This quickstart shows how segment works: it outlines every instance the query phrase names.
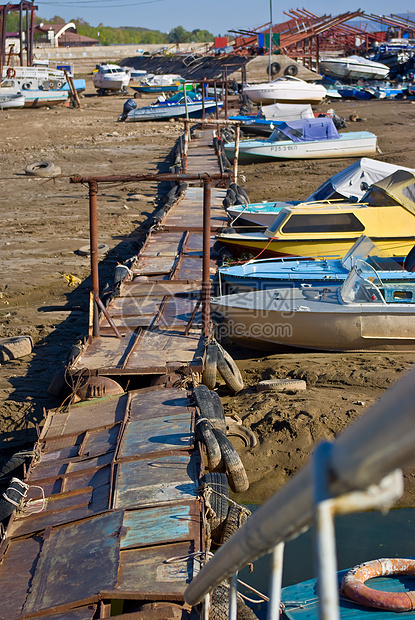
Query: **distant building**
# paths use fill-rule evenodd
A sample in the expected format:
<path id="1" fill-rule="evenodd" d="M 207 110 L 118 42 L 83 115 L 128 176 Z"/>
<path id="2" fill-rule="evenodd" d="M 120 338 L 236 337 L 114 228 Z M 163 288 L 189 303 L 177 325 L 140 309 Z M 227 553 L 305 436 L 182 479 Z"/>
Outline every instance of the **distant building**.
<path id="1" fill-rule="evenodd" d="M 54 47 L 68 47 L 91 46 L 98 45 L 99 41 L 77 33 L 76 26 L 72 21 L 66 24 L 42 24 L 36 25 L 34 29 L 36 42 L 37 44 Z"/>

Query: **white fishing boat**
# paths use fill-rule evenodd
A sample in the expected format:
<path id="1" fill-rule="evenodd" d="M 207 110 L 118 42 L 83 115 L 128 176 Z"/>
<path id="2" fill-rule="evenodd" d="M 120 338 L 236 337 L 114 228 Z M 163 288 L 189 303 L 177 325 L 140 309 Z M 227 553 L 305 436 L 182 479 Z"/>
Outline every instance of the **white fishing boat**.
<path id="1" fill-rule="evenodd" d="M 271 103 L 275 102 L 284 103 L 320 103 L 326 96 L 326 89 L 320 84 L 313 84 L 292 76 L 284 76 L 268 83 L 264 83 L 253 85 L 243 85 L 243 94 L 247 95 L 250 100 L 255 103 Z"/>
<path id="2" fill-rule="evenodd" d="M 12 107 L 23 107 L 20 104 L 23 96 L 23 103 L 24 107 L 32 107 L 50 106 L 62 103 L 67 100 L 69 91 L 62 88 L 58 89 L 45 90 L 37 86 L 37 81 L 25 82 L 22 86 L 21 80 L 16 77 L 7 77 L 1 81 L 0 92 L 5 101 L 13 101 L 13 97 L 17 97 L 18 106 Z"/>
<path id="3" fill-rule="evenodd" d="M 16 94 L 12 95 L 3 94 L 0 91 L 0 109 L 22 108 L 25 104 L 25 96 Z"/>
<path id="4" fill-rule="evenodd" d="M 302 201 L 273 201 L 240 205 L 232 205 L 227 208 L 227 212 L 235 225 L 242 224 L 241 220 L 260 226 L 270 226 L 282 209 L 287 206 L 292 206 L 302 203 L 308 203 L 324 201 L 353 200 L 358 201 L 362 199 L 368 187 L 398 170 L 405 170 L 415 174 L 415 169 L 407 168 L 368 158 L 361 159 L 329 178 L 310 195 Z"/>
<path id="5" fill-rule="evenodd" d="M 341 287 L 332 286 L 316 288 L 284 288 L 233 294 L 211 299 L 211 305 L 217 321 L 223 319 L 222 330 L 232 341 L 250 348 L 273 350 L 280 345 L 292 347 L 329 351 L 413 351 L 415 347 L 415 276 L 407 282 L 393 283 L 382 282 L 377 273 L 367 262 L 358 260 Z"/>
<path id="6" fill-rule="evenodd" d="M 242 140 L 239 144 L 239 163 L 252 163 L 272 159 L 311 159 L 357 157 L 377 154 L 377 135 L 366 131 L 350 132 L 339 134 L 331 118 L 323 117 L 322 118 L 304 119 L 282 123 L 276 128 L 268 139 L 262 140 Z M 235 142 L 230 142 L 224 146 L 227 159 L 234 160 Z"/>
<path id="7" fill-rule="evenodd" d="M 111 64 L 102 64 L 97 66 L 96 70 L 93 74 L 92 80 L 95 87 L 98 90 L 98 94 L 102 94 L 108 91 L 114 91 L 112 92 L 121 91 L 126 92 L 128 86 L 130 81 L 130 74 L 125 71 L 124 69 L 117 65 Z"/>
<path id="8" fill-rule="evenodd" d="M 382 63 L 373 61 L 356 55 L 347 57 L 325 58 L 319 61 L 319 68 L 323 74 L 333 76 L 338 78 L 357 79 L 384 79 L 388 75 L 390 67 Z"/>

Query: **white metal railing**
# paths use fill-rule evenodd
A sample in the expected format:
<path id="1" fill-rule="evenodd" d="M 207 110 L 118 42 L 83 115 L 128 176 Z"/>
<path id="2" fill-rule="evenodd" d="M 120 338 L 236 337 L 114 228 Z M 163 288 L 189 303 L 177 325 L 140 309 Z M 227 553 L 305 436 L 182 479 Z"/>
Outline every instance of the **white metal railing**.
<path id="1" fill-rule="evenodd" d="M 317 573 L 320 602 L 320 619 L 335 620 L 339 617 L 336 555 L 335 550 L 334 515 L 374 509 L 388 509 L 403 493 L 403 478 L 401 469 L 415 458 L 415 371 L 411 371 L 352 425 L 343 431 L 333 443 L 325 442 L 316 447 L 312 461 L 258 510 L 248 520 L 216 553 L 200 571 L 185 591 L 185 602 L 194 606 L 225 579 L 236 583 L 235 576 L 240 569 L 267 553 L 272 552 L 272 563 L 268 620 L 276 620 L 279 616 L 282 570 L 282 559 L 284 542 L 299 535 L 314 522 L 317 554 Z M 231 587 L 230 620 L 236 620 L 236 588 Z"/>

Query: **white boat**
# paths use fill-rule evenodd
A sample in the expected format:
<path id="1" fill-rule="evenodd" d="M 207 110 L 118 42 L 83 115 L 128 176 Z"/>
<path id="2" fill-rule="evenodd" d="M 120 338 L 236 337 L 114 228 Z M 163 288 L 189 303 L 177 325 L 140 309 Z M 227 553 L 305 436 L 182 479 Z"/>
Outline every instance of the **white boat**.
<path id="1" fill-rule="evenodd" d="M 183 93 L 179 92 L 168 99 L 160 98 L 158 102 L 150 105 L 134 109 L 129 112 L 125 119 L 127 122 L 138 121 L 150 121 L 186 117 L 186 113 L 191 118 L 201 118 L 204 110 L 206 115 L 214 114 L 217 106 L 220 110 L 223 104 L 219 101 L 216 107 L 216 101 L 211 98 L 206 98 L 203 103 L 202 97 L 194 92 L 187 94 L 186 101 Z"/>
<path id="2" fill-rule="evenodd" d="M 327 117 L 310 119 L 301 119 L 280 124 L 267 140 L 242 140 L 239 144 L 239 160 L 241 164 L 272 159 L 310 159 L 356 157 L 377 154 L 377 135 L 366 131 L 356 132 L 351 132 L 339 134 L 332 120 Z M 228 159 L 234 159 L 235 142 L 225 144 L 225 152 Z"/>
<path id="3" fill-rule="evenodd" d="M 0 91 L 0 109 L 20 108 L 24 107 L 25 103 L 25 96 L 16 94 L 12 95 L 2 94 Z"/>
<path id="4" fill-rule="evenodd" d="M 331 58 L 327 58 L 320 60 L 319 65 L 321 72 L 325 74 L 340 78 L 355 79 L 363 78 L 364 79 L 384 79 L 388 74 L 390 69 L 387 65 L 355 55 L 347 57 Z"/>
<path id="5" fill-rule="evenodd" d="M 292 76 L 284 76 L 268 83 L 264 83 L 253 85 L 243 85 L 243 94 L 247 95 L 250 100 L 255 103 L 271 103 L 275 102 L 284 103 L 320 103 L 326 96 L 326 89 L 320 84 L 313 84 Z"/>
<path id="6" fill-rule="evenodd" d="M 229 206 L 226 211 L 237 226 L 240 219 L 261 226 L 270 226 L 282 209 L 287 206 L 291 206 L 299 204 L 333 200 L 360 200 L 364 195 L 368 187 L 400 169 L 415 173 L 414 169 L 404 167 L 368 158 L 361 159 L 329 178 L 310 195 L 302 201 L 272 201 L 268 202 Z"/>
<path id="7" fill-rule="evenodd" d="M 36 107 L 56 105 L 67 100 L 69 91 L 64 89 L 54 90 L 45 90 L 35 85 L 38 83 L 35 79 L 31 82 L 27 81 L 22 85 L 20 80 L 17 76 L 12 78 L 7 77 L 1 81 L 0 90 L 1 96 L 10 100 L 14 97 L 23 97 L 23 103 L 24 107 Z M 21 99 L 17 99 L 18 103 Z M 18 107 L 22 107 L 19 103 Z"/>
<path id="8" fill-rule="evenodd" d="M 117 65 L 111 64 L 102 64 L 98 66 L 93 74 L 92 80 L 95 87 L 98 91 L 98 94 L 102 94 L 107 91 L 121 91 L 126 92 L 128 86 L 130 81 L 130 76 L 124 69 Z"/>
<path id="9" fill-rule="evenodd" d="M 225 334 L 235 342 L 251 348 L 264 348 L 274 350 L 280 345 L 292 347 L 329 351 L 413 351 L 415 347 L 415 275 L 412 281 L 396 283 L 383 283 L 377 273 L 367 262 L 358 260 L 341 287 L 272 289 L 222 296 L 211 300 L 212 310 L 215 314 L 215 321 L 222 318 L 221 334 Z"/>

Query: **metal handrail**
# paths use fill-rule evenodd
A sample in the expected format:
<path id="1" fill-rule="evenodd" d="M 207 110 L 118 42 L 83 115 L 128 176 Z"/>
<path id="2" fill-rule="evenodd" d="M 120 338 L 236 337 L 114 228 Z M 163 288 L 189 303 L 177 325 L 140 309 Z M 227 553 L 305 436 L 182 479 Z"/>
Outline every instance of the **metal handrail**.
<path id="1" fill-rule="evenodd" d="M 343 431 L 331 445 L 326 458 L 327 493 L 333 498 L 337 498 L 343 512 L 348 512 L 347 503 L 343 496 L 350 497 L 350 512 L 368 507 L 367 497 L 371 493 L 361 493 L 373 485 L 377 485 L 398 468 L 403 468 L 415 458 L 415 371 L 412 371 L 391 389 L 369 410 L 352 425 Z M 314 492 L 314 466 L 310 463 L 269 500 L 217 551 L 215 555 L 201 570 L 185 591 L 185 601 L 191 605 L 197 604 L 215 587 L 225 580 L 229 579 L 242 568 L 286 541 L 298 535 L 312 523 L 315 509 Z M 380 500 L 380 505 L 389 503 L 398 496 Z M 397 493 L 401 493 L 400 485 L 394 483 Z"/>

